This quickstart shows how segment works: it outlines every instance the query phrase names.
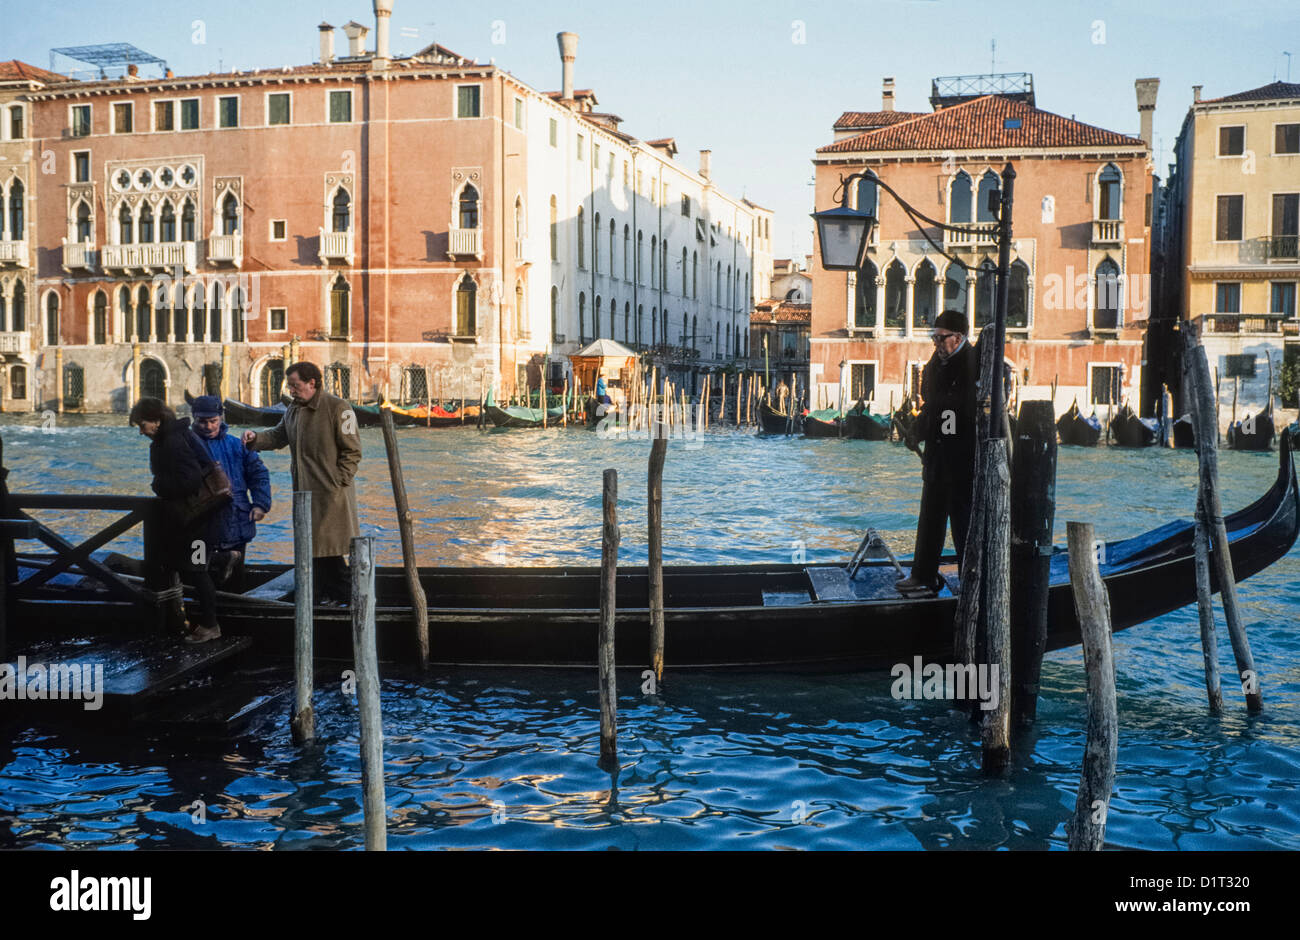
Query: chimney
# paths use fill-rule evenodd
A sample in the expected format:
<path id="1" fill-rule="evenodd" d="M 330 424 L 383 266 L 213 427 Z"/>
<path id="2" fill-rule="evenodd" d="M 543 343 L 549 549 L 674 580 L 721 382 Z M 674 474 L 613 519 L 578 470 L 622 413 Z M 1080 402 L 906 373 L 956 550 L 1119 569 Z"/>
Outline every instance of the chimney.
<path id="1" fill-rule="evenodd" d="M 349 57 L 357 58 L 365 55 L 364 41 L 369 31 L 367 27 L 354 21 L 350 21 L 342 27 L 348 39 L 349 47 Z"/>
<path id="2" fill-rule="evenodd" d="M 326 65 L 331 64 L 334 58 L 334 33 L 335 27 L 323 21 L 318 27 L 320 48 L 320 63 Z"/>
<path id="3" fill-rule="evenodd" d="M 1149 148 L 1153 145 L 1153 132 L 1152 127 L 1158 89 L 1160 83 L 1158 78 L 1136 79 L 1135 86 L 1140 123 L 1140 136 Z"/>
<path id="4" fill-rule="evenodd" d="M 894 89 L 895 81 L 893 77 L 884 77 L 882 85 L 882 111 L 891 112 L 895 109 Z"/>
<path id="5" fill-rule="evenodd" d="M 1199 102 L 1201 99 L 1202 85 L 1194 85 L 1193 88 L 1194 103 Z"/>
<path id="6" fill-rule="evenodd" d="M 373 5 L 376 21 L 376 47 L 375 56 L 377 60 L 381 60 L 386 64 L 390 56 L 390 21 L 393 5 L 393 0 L 374 0 Z"/>
<path id="7" fill-rule="evenodd" d="M 706 180 L 711 181 L 711 150 L 700 150 L 699 175 Z"/>
<path id="8" fill-rule="evenodd" d="M 569 32 L 563 32 L 556 34 L 562 62 L 562 100 L 572 100 L 574 96 L 573 69 L 579 36 L 575 33 Z"/>

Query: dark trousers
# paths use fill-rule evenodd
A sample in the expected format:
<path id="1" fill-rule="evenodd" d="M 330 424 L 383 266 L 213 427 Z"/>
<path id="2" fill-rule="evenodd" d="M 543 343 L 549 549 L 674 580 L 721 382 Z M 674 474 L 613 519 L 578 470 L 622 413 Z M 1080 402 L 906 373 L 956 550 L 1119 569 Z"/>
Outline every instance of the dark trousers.
<path id="1" fill-rule="evenodd" d="M 350 572 L 343 556 L 320 556 L 313 558 L 313 591 L 315 601 L 328 600 L 349 602 L 351 598 L 351 581 Z"/>
<path id="2" fill-rule="evenodd" d="M 938 566 L 947 528 L 950 521 L 960 571 L 971 515 L 973 479 L 970 475 L 954 473 L 948 469 L 940 467 L 933 480 L 927 480 L 923 487 L 911 575 L 916 581 L 926 584 L 933 584 L 938 578 Z"/>

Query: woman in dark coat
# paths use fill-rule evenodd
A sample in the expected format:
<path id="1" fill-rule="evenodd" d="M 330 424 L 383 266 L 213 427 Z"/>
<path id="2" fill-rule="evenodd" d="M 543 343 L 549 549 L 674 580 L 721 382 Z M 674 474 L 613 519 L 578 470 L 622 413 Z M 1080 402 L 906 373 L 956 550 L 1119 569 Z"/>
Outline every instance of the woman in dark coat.
<path id="1" fill-rule="evenodd" d="M 181 573 L 187 583 L 193 586 L 198 597 L 201 626 L 180 625 L 187 643 L 202 643 L 222 636 L 216 617 L 215 587 L 207 568 L 207 555 L 216 545 L 212 531 L 217 514 L 211 513 L 185 525 L 179 523 L 176 511 L 179 502 L 199 491 L 207 463 L 201 443 L 191 429 L 189 418 L 179 419 L 160 399 L 142 398 L 133 407 L 129 417 L 130 423 L 139 427 L 141 434 L 150 438 L 150 467 L 153 474 L 152 489 L 164 502 L 161 543 L 157 555 L 162 565 L 162 584 L 169 584 L 171 572 Z"/>

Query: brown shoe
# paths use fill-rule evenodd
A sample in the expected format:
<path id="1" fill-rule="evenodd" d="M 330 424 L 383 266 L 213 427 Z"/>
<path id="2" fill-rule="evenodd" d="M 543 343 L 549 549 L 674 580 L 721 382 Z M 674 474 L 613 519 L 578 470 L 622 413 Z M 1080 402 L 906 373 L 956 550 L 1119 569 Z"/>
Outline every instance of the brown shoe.
<path id="1" fill-rule="evenodd" d="M 221 631 L 219 626 L 209 627 L 205 627 L 200 625 L 193 628 L 183 639 L 188 644 L 202 644 L 221 637 Z"/>
<path id="2" fill-rule="evenodd" d="M 935 586 L 916 579 L 912 577 L 907 577 L 896 582 L 895 586 L 898 593 L 903 596 L 934 596 L 937 592 Z"/>

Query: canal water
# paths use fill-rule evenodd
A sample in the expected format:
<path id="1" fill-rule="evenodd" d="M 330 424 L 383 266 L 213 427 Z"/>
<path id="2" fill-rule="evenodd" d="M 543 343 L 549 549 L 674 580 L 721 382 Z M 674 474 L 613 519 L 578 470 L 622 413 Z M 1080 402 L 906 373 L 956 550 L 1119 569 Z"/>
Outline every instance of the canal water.
<path id="1" fill-rule="evenodd" d="M 612 774 L 598 768 L 599 735 L 595 671 L 437 670 L 426 676 L 393 671 L 382 684 L 390 848 L 759 849 L 1064 849 L 1085 745 L 1085 676 L 1079 647 L 1047 655 L 1037 728 L 1018 744 L 1007 779 L 982 778 L 978 730 L 940 701 L 895 701 L 887 673 L 803 676 L 672 674 L 658 696 L 644 696 L 634 673 L 620 673 L 620 768 Z M 18 726 L 0 744 L 0 847 L 361 848 L 358 712 L 337 686 L 317 685 L 318 744 L 302 749 L 291 744 L 286 714 L 265 714 L 227 745 Z M 1239 691 L 1225 684 L 1226 714 L 1207 715 L 1195 605 L 1115 636 L 1120 731 L 1116 788 L 1107 822 L 1108 845 L 1133 849 L 1300 849 L 1300 548 L 1238 588 L 1261 680 L 1266 711 L 1248 717 Z M 671 444 L 663 477 L 666 563 L 832 562 L 847 559 L 867 525 L 878 528 L 898 553 L 909 554 L 919 499 L 919 460 L 901 446 L 884 443 L 768 438 L 728 429 Z M 602 469 L 618 469 L 623 561 L 644 564 L 647 441 L 608 439 L 577 429 L 488 431 L 399 429 L 421 565 L 599 563 Z M 1063 545 L 1066 520 L 1092 521 L 1105 539 L 1129 536 L 1192 513 L 1196 471 L 1193 453 L 1061 448 L 1055 538 Z M 44 429 L 31 417 L 0 416 L 10 488 L 17 491 L 148 494 L 147 443 L 120 418 L 65 418 Z M 362 532 L 376 536 L 381 563 L 399 563 L 400 551 L 381 436 L 366 428 L 358 486 Z M 250 555 L 255 559 L 291 560 L 288 453 L 266 453 L 276 503 Z M 1262 495 L 1276 475 L 1277 454 L 1221 453 L 1225 511 Z M 60 527 L 87 535 L 107 520 L 89 513 Z M 1236 672 L 1222 621 L 1220 662 L 1226 681 Z M 128 535 L 112 547 L 139 552 Z"/>

